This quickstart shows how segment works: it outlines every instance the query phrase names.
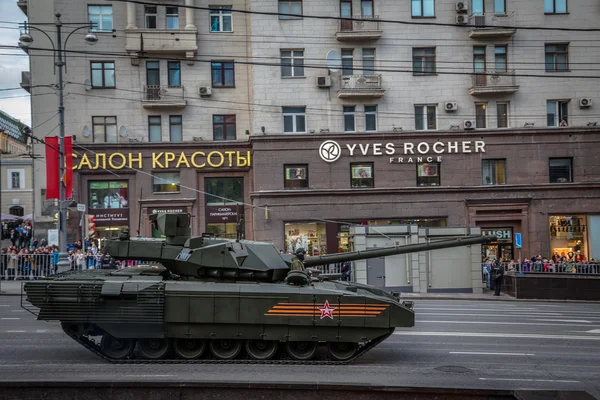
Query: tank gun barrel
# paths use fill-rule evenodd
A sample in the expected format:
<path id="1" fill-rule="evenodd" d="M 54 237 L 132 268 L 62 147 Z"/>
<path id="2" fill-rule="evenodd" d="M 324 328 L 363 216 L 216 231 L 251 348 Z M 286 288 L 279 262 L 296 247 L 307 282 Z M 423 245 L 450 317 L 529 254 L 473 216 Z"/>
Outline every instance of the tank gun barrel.
<path id="1" fill-rule="evenodd" d="M 303 262 L 306 267 L 351 261 L 361 260 L 380 257 L 432 250 L 456 247 L 487 243 L 497 240 L 497 236 L 468 236 L 464 237 L 438 241 L 430 243 L 413 244 L 390 247 L 371 249 L 360 251 L 344 253 L 330 254 L 307 258 Z"/>

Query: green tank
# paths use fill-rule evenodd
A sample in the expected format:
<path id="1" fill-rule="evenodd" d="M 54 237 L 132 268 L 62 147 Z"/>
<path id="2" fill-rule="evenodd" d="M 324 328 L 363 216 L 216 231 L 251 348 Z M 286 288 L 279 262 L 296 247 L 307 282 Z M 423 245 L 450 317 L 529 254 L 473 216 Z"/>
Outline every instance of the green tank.
<path id="1" fill-rule="evenodd" d="M 25 283 L 23 307 L 36 315 L 39 320 L 59 321 L 66 334 L 102 358 L 118 363 L 157 362 L 175 362 L 346 363 L 352 361 L 390 336 L 396 327 L 413 328 L 415 320 L 411 302 L 401 301 L 398 293 L 390 293 L 372 286 L 351 282 L 343 282 L 311 277 L 306 271 L 290 271 L 291 257 L 281 254 L 272 244 L 246 240 L 221 239 L 207 236 L 191 237 L 189 214 L 152 214 L 150 220 L 166 239 L 131 238 L 128 231 L 122 231 L 119 237 L 105 241 L 104 249 L 117 260 L 141 260 L 152 264 L 113 270 L 74 272 Z M 401 246 L 319 256 L 305 259 L 306 267 L 391 255 L 484 243 L 495 238 L 467 236 L 433 243 Z"/>

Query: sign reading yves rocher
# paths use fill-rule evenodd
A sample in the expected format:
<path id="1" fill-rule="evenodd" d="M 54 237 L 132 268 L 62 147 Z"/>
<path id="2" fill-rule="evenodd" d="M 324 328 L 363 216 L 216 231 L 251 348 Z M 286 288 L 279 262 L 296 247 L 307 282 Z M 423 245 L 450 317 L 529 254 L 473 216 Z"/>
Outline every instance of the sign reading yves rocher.
<path id="1" fill-rule="evenodd" d="M 326 162 L 335 162 L 341 157 L 343 150 L 347 151 L 349 156 L 390 156 L 389 163 L 438 162 L 442 162 L 442 154 L 452 154 L 485 153 L 485 141 L 453 141 L 445 142 L 437 141 L 433 143 L 423 142 L 415 143 L 407 142 L 398 144 L 394 143 L 360 143 L 346 144 L 343 149 L 336 141 L 328 140 L 319 145 L 319 156 Z"/>

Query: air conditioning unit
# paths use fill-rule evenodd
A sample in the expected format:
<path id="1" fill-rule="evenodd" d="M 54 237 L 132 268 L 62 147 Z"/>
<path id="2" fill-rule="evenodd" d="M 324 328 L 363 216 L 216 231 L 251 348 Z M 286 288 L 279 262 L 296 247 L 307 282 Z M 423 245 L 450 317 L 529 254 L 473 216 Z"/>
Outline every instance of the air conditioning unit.
<path id="1" fill-rule="evenodd" d="M 464 25 L 468 24 L 468 16 L 466 15 L 457 15 L 456 18 L 456 24 L 459 25 Z"/>
<path id="2" fill-rule="evenodd" d="M 317 86 L 321 88 L 326 88 L 331 86 L 331 77 L 329 76 L 321 76 L 317 77 Z"/>
<path id="3" fill-rule="evenodd" d="M 458 110 L 458 106 L 457 102 L 446 102 L 445 105 L 445 110 L 448 111 L 456 111 Z"/>
<path id="4" fill-rule="evenodd" d="M 464 12 L 468 11 L 468 2 L 466 1 L 456 2 L 456 11 L 459 12 Z"/>
<path id="5" fill-rule="evenodd" d="M 476 120 L 464 120 L 463 124 L 465 130 L 475 129 L 476 127 Z"/>
<path id="6" fill-rule="evenodd" d="M 592 99 L 590 98 L 583 98 L 579 100 L 579 106 L 582 108 L 586 108 L 591 106 L 592 104 Z"/>
<path id="7" fill-rule="evenodd" d="M 199 87 L 199 95 L 202 97 L 206 97 L 211 96 L 212 92 L 212 88 L 210 87 Z"/>

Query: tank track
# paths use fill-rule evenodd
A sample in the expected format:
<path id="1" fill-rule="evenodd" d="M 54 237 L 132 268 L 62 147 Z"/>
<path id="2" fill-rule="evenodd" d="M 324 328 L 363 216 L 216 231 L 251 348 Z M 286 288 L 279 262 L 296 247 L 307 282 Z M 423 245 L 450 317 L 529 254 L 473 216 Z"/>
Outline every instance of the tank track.
<path id="1" fill-rule="evenodd" d="M 108 357 L 101 351 L 100 346 L 95 340 L 84 335 L 78 335 L 68 331 L 63 325 L 63 331 L 70 337 L 78 343 L 99 357 L 109 362 L 117 364 L 264 364 L 287 365 L 344 365 L 349 364 L 365 354 L 389 337 L 393 332 L 373 340 L 360 348 L 353 357 L 347 360 L 340 361 L 329 359 L 315 359 L 303 361 L 287 358 L 264 360 L 256 360 L 251 358 L 226 360 L 209 358 L 189 360 L 185 359 L 162 359 L 154 360 L 142 358 L 136 358 L 134 354 L 125 359 L 116 359 Z"/>

